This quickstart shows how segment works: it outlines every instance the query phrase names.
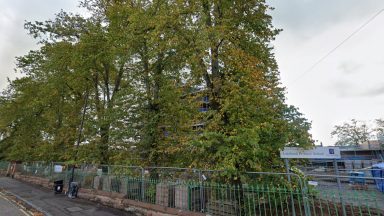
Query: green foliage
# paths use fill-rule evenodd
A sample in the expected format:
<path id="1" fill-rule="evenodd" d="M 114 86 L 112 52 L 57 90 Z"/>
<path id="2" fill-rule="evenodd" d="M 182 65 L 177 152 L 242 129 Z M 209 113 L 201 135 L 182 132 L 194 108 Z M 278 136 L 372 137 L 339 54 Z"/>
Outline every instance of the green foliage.
<path id="1" fill-rule="evenodd" d="M 88 0 L 81 3 L 93 15 L 89 18 L 60 11 L 54 20 L 43 22 L 26 22 L 25 27 L 33 37 L 39 40 L 41 47 L 18 59 L 17 69 L 26 77 L 12 81 L 0 100 L 0 125 L 2 157 L 21 160 L 52 160 L 109 163 L 195 167 L 225 170 L 235 182 L 244 170 L 254 171 L 271 169 L 272 165 L 280 163 L 279 150 L 286 146 L 311 146 L 312 142 L 309 132 L 310 124 L 295 107 L 285 104 L 284 89 L 280 84 L 278 68 L 272 52 L 271 42 L 279 31 L 272 26 L 272 18 L 268 14 L 269 6 L 262 0 L 232 1 L 116 1 Z M 79 148 L 75 148 L 85 97 L 88 97 L 83 131 Z M 209 96 L 209 112 L 197 112 L 205 96 Z M 194 131 L 192 126 L 198 124 L 204 127 Z"/>
<path id="2" fill-rule="evenodd" d="M 331 134 L 332 136 L 336 136 L 338 140 L 335 144 L 335 145 L 340 146 L 356 146 L 360 145 L 369 140 L 369 139 L 371 135 L 368 126 L 363 122 L 352 119 L 350 123 L 345 123 L 341 125 L 336 125 L 333 130 Z"/>

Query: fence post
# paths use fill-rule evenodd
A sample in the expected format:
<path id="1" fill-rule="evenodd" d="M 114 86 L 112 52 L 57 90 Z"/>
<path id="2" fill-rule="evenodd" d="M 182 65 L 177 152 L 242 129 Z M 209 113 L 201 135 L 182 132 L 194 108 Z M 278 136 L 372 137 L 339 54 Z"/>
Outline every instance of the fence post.
<path id="1" fill-rule="evenodd" d="M 286 171 L 287 172 L 287 176 L 289 184 L 291 184 L 291 180 L 290 173 L 289 163 L 287 158 L 284 159 Z M 291 192 L 290 198 L 291 198 L 292 214 L 294 216 L 296 216 L 294 201 L 294 199 L 292 194 Z"/>
<path id="2" fill-rule="evenodd" d="M 141 198 L 143 203 L 145 200 L 145 190 L 144 192 L 145 188 L 144 175 L 145 173 L 144 168 L 140 167 L 141 169 Z"/>
<path id="3" fill-rule="evenodd" d="M 53 170 L 54 172 L 53 167 L 54 169 L 53 165 L 53 161 L 51 161 L 50 164 L 50 168 L 49 179 L 52 180 L 53 178 Z"/>
<path id="4" fill-rule="evenodd" d="M 199 191 L 200 189 L 200 196 L 201 210 L 199 211 L 204 212 L 205 210 L 205 200 L 204 189 L 202 177 L 202 173 L 201 170 L 198 170 L 199 180 L 200 186 Z"/>
<path id="5" fill-rule="evenodd" d="M 310 207 L 308 200 L 308 191 L 307 182 L 305 178 L 304 179 L 303 185 L 304 185 L 302 189 L 303 192 L 302 192 L 304 204 L 304 208 L 305 214 L 307 216 L 311 216 L 311 212 Z"/>
<path id="6" fill-rule="evenodd" d="M 341 182 L 339 176 L 339 172 L 338 165 L 336 159 L 334 159 L 333 162 L 336 173 L 337 179 L 338 190 L 341 204 L 342 204 L 342 208 L 343 216 L 346 216 L 346 212 L 345 205 L 342 194 Z"/>

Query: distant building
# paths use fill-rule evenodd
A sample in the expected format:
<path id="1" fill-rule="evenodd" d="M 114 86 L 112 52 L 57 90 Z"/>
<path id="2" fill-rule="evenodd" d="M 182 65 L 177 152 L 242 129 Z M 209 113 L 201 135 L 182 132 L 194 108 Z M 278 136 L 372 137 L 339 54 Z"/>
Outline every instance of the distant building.
<path id="1" fill-rule="evenodd" d="M 358 146 L 339 146 L 341 155 L 341 159 L 337 160 L 339 167 L 345 169 L 362 169 L 371 167 L 374 164 L 384 161 L 384 142 L 380 140 L 371 140 L 360 145 Z M 311 160 L 312 165 L 317 166 L 324 166 L 333 167 L 333 160 Z"/>
<path id="2" fill-rule="evenodd" d="M 210 104 L 209 97 L 210 96 L 206 95 L 205 90 L 200 88 L 198 88 L 190 90 L 191 92 L 187 94 L 196 95 L 200 94 L 200 96 L 197 96 L 196 99 L 199 105 L 197 112 L 203 113 L 208 112 L 210 108 Z M 191 125 L 192 130 L 197 132 L 197 134 L 201 134 L 204 128 L 206 123 L 204 122 L 200 122 L 200 121 L 196 123 Z M 164 137 L 166 137 L 170 136 L 171 132 L 168 126 L 162 125 L 164 126 L 160 126 L 161 129 Z M 185 97 L 185 96 L 186 95 L 182 96 Z"/>

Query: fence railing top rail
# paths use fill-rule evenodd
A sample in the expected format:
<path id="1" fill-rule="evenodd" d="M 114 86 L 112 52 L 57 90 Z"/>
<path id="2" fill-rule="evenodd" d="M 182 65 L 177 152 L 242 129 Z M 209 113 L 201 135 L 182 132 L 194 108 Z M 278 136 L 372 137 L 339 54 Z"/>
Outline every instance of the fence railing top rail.
<path id="1" fill-rule="evenodd" d="M 305 176 L 319 177 L 323 177 L 338 178 L 357 178 L 362 179 L 379 180 L 384 180 L 384 178 L 378 177 L 359 176 L 350 176 L 336 175 L 332 175 L 316 174 L 306 174 Z"/>

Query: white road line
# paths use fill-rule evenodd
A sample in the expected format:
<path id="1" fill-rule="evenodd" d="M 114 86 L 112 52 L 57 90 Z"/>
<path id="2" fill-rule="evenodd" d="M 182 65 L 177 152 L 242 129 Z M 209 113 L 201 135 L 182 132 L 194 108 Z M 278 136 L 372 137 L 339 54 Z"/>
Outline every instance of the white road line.
<path id="1" fill-rule="evenodd" d="M 0 198 L 1 198 L 7 201 L 7 202 L 15 207 L 21 212 L 25 215 L 27 216 L 31 216 L 32 215 L 28 213 L 21 208 L 20 207 L 19 205 L 18 205 L 13 201 L 7 198 L 3 192 L 0 192 Z"/>

